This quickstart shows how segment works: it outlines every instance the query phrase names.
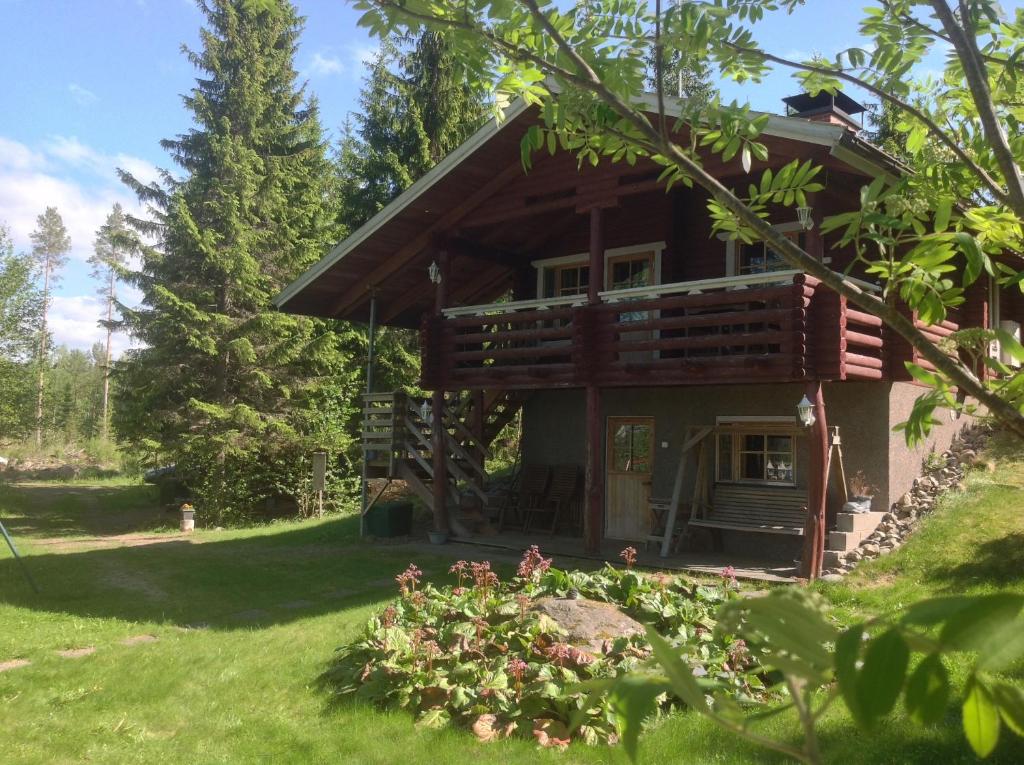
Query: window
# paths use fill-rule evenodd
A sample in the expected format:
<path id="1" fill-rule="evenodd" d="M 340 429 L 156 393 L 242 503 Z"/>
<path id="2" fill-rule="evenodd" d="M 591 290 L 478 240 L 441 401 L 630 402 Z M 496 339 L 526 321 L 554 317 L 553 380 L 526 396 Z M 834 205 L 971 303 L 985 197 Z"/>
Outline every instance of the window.
<path id="1" fill-rule="evenodd" d="M 608 276 L 609 289 L 622 289 L 636 287 L 650 286 L 654 282 L 652 277 L 654 258 L 654 253 L 641 253 L 636 255 L 620 256 L 609 260 L 608 265 L 610 272 Z"/>
<path id="2" fill-rule="evenodd" d="M 664 249 L 663 241 L 647 244 L 605 250 L 604 284 L 600 286 L 602 290 L 622 289 L 658 284 L 661 253 Z M 589 283 L 589 258 L 585 253 L 533 261 L 532 265 L 537 269 L 537 298 L 571 297 L 587 294 Z"/>
<path id="3" fill-rule="evenodd" d="M 746 481 L 766 483 L 795 484 L 795 462 L 794 439 L 792 434 L 767 431 L 746 431 L 742 432 L 726 432 L 718 434 L 717 465 L 717 481 Z"/>
<path id="4" fill-rule="evenodd" d="M 610 448 L 611 463 L 610 470 L 619 473 L 648 473 L 652 472 L 651 455 L 653 436 L 652 421 L 647 419 L 632 421 L 611 418 L 612 432 Z"/>
<path id="5" fill-rule="evenodd" d="M 589 280 L 589 265 L 583 264 L 570 264 L 554 268 L 554 292 L 552 296 L 559 297 L 586 294 L 588 290 Z"/>
<path id="6" fill-rule="evenodd" d="M 791 268 L 780 255 L 764 242 L 756 242 L 752 244 L 739 244 L 738 248 L 735 274 L 746 275 L 766 273 L 776 271 L 784 270 Z M 805 232 L 798 230 L 782 231 L 783 236 L 795 242 L 801 248 L 805 248 Z"/>

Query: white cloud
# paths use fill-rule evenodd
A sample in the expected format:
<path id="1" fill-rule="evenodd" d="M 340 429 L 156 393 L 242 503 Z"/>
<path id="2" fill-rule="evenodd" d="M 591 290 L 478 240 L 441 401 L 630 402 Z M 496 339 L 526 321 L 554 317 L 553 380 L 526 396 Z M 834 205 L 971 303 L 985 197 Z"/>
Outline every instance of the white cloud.
<path id="1" fill-rule="evenodd" d="M 340 53 L 331 47 L 315 52 L 305 70 L 308 76 L 319 77 L 344 74 L 354 77 L 359 77 L 364 73 L 366 64 L 370 63 L 376 58 L 379 48 L 370 44 L 346 44 L 341 47 Z"/>
<path id="2" fill-rule="evenodd" d="M 96 295 L 83 295 L 67 296 L 55 295 L 52 300 L 48 319 L 54 345 L 62 345 L 83 350 L 89 350 L 95 342 L 105 342 L 106 331 L 99 323 L 100 318 L 105 316 L 105 308 L 102 300 Z M 129 337 L 116 333 L 112 336 L 112 356 L 117 359 L 128 348 L 137 346 Z"/>
<path id="3" fill-rule="evenodd" d="M 84 144 L 77 139 L 58 136 L 51 139 L 37 149 L 0 136 L 0 220 L 11 228 L 15 246 L 20 249 L 28 249 L 30 242 L 29 235 L 36 225 L 36 218 L 48 206 L 55 206 L 62 216 L 72 241 L 71 257 L 84 260 L 91 255 L 95 232 L 104 221 L 114 203 L 118 202 L 130 212 L 141 213 L 141 208 L 134 196 L 116 179 L 115 168 L 120 166 L 133 171 L 143 182 L 156 178 L 156 168 L 144 160 L 124 154 L 107 155 Z M 79 182 L 74 176 L 74 170 L 83 171 L 91 178 Z"/>
<path id="4" fill-rule="evenodd" d="M 69 83 L 68 88 L 73 100 L 81 106 L 89 106 L 93 104 L 98 100 L 98 96 L 90 90 L 75 83 Z"/>
<path id="5" fill-rule="evenodd" d="M 316 76 L 325 76 L 342 73 L 345 69 L 345 66 L 339 58 L 333 55 L 316 52 L 313 57 L 308 67 L 310 74 Z"/>

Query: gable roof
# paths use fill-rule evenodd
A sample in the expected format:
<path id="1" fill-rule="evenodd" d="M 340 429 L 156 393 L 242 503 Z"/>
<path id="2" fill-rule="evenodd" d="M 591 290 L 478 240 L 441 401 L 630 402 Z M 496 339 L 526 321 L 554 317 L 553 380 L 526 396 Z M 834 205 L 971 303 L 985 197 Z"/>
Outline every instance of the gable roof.
<path id="1" fill-rule="evenodd" d="M 492 118 L 463 143 L 288 286 L 273 301 L 277 308 L 293 313 L 360 320 L 367 319 L 370 291 L 386 288 L 392 296 L 407 294 L 409 290 L 421 290 L 434 238 L 511 181 L 523 175 L 520 156 L 520 140 L 528 127 L 536 122 L 536 111 L 519 99 L 507 109 L 501 121 Z M 827 148 L 836 159 L 862 173 L 894 175 L 903 171 L 896 160 L 841 126 L 770 114 L 763 135 Z M 419 313 L 410 307 L 406 315 L 392 315 L 393 323 L 416 327 Z M 652 112 L 656 111 L 656 95 L 648 94 L 641 98 L 638 105 Z M 678 114 L 683 102 L 679 99 L 666 98 L 667 112 Z M 419 254 L 415 262 L 405 257 Z"/>

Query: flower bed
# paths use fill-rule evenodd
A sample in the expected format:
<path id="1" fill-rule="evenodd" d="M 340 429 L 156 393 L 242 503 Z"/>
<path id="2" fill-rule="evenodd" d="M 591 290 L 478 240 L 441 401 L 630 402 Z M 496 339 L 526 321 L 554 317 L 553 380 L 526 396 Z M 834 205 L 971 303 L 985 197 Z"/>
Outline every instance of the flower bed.
<path id="1" fill-rule="evenodd" d="M 714 634 L 714 613 L 720 603 L 736 596 L 735 580 L 727 572 L 720 585 L 698 584 L 684 577 L 633 572 L 627 550 L 625 570 L 608 566 L 594 573 L 558 570 L 533 547 L 525 553 L 515 578 L 501 583 L 488 562 L 458 562 L 450 568 L 456 583 L 441 587 L 420 583 L 421 572 L 413 565 L 396 577 L 402 596 L 368 621 L 362 635 L 341 649 L 324 678 L 334 691 L 385 706 L 410 709 L 421 726 L 436 727 L 451 723 L 469 728 L 484 742 L 512 735 L 535 737 L 542 746 L 566 746 L 571 738 L 593 744 L 618 740 L 615 700 L 590 691 L 595 682 L 639 667 L 650 654 L 644 633 L 601 640 L 599 649 L 569 642 L 565 629 L 536 607 L 539 598 L 582 598 L 610 604 L 661 633 L 689 657 L 694 673 L 710 686 L 727 687 L 739 702 L 758 700 L 764 686 L 742 641 Z M 666 697 L 663 708 L 670 708 L 677 700 Z M 570 733 L 571 726 L 580 719 L 583 723 Z"/>

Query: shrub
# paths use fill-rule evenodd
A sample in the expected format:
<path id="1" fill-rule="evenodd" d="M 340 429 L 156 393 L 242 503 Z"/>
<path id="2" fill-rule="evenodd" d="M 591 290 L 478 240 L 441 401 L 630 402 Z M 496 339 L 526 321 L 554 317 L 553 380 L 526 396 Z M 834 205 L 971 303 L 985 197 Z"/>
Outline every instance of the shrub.
<path id="1" fill-rule="evenodd" d="M 534 548 L 526 553 L 513 580 L 501 582 L 488 562 L 457 562 L 450 570 L 457 582 L 440 587 L 420 582 L 421 572 L 413 564 L 397 578 L 402 595 L 369 621 L 360 637 L 343 647 L 323 679 L 338 694 L 411 711 L 421 726 L 436 727 L 450 723 L 469 728 L 483 741 L 514 735 L 533 737 L 544 746 L 563 746 L 569 742 L 571 725 L 580 722 L 571 737 L 591 744 L 618 741 L 620 724 L 615 702 L 599 690 L 600 685 L 643 664 L 650 657 L 650 645 L 644 634 L 606 639 L 599 652 L 571 644 L 561 626 L 532 607 L 536 598 L 578 596 L 613 604 L 638 620 L 653 626 L 673 645 L 686 650 L 694 674 L 710 686 L 725 688 L 737 702 L 755 701 L 763 697 L 763 681 L 742 641 L 715 635 L 714 612 L 720 603 L 737 597 L 733 579 L 725 576 L 719 585 L 700 584 L 684 577 L 624 571 L 608 566 L 593 573 L 558 570 Z M 665 693 L 659 707 L 666 711 L 679 702 Z"/>

